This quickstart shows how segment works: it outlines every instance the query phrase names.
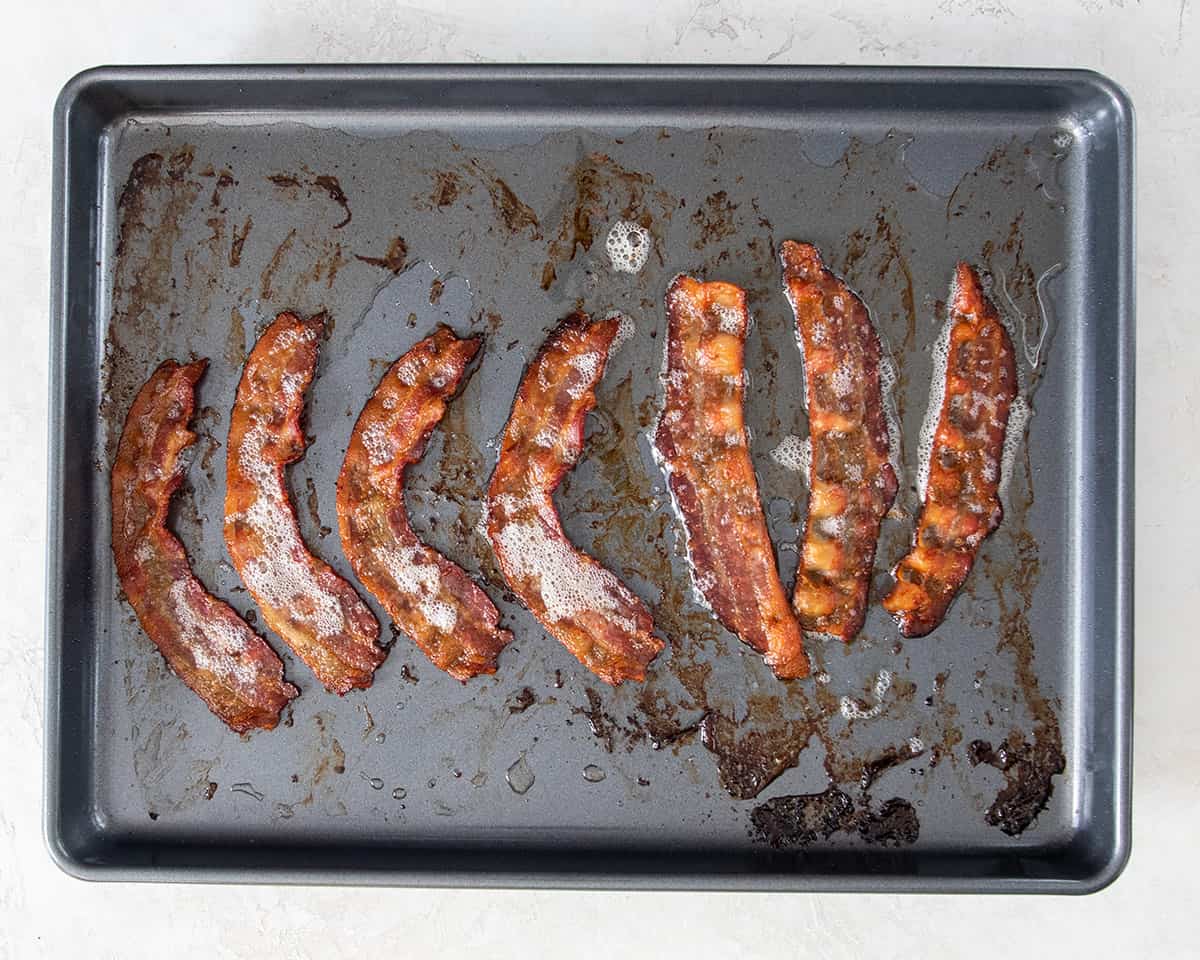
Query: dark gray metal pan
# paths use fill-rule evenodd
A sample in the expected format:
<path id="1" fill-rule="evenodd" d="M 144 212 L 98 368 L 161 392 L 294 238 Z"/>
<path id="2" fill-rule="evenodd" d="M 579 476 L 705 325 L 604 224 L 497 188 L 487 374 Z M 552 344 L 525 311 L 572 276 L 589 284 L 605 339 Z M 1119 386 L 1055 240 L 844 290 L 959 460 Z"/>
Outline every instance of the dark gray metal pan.
<path id="1" fill-rule="evenodd" d="M 1087 892 L 1112 881 L 1129 855 L 1131 707 L 1133 317 L 1131 104 L 1098 75 L 1068 71 L 796 69 L 792 68 L 102 68 L 70 81 L 56 106 L 47 619 L 46 832 L 51 853 L 65 870 L 86 878 L 775 889 Z M 790 315 L 780 292 L 774 245 L 787 237 L 814 241 L 865 300 L 899 372 L 895 392 L 903 430 L 902 493 L 881 539 L 874 600 L 911 534 L 917 437 L 954 260 L 979 263 L 1018 341 L 1033 414 L 1015 459 L 1005 518 L 943 626 L 927 639 L 902 641 L 877 604 L 853 645 L 813 643 L 818 678 L 784 686 L 693 602 L 677 526 L 645 437 L 657 401 L 665 283 L 682 269 L 744 285 L 751 297 L 749 420 L 762 495 L 786 580 L 806 491 L 770 454 L 786 437 L 805 433 Z M 120 597 L 110 557 L 107 483 L 111 453 L 132 393 L 162 358 L 211 357 L 198 397 L 200 442 L 172 520 L 204 582 L 245 613 L 253 610 L 226 559 L 220 528 L 225 428 L 241 359 L 263 323 L 281 309 L 329 311 L 334 322 L 309 399 L 310 450 L 290 475 L 306 537 L 333 566 L 349 572 L 332 527 L 334 480 L 354 417 L 385 365 L 442 320 L 488 338 L 481 361 L 407 485 L 416 526 L 429 540 L 482 579 L 516 637 L 494 677 L 462 685 L 440 674 L 401 636 L 370 690 L 335 699 L 270 635 L 302 692 L 285 726 L 241 739 L 224 729 L 165 668 Z M 552 324 L 576 306 L 631 315 L 638 333 L 611 361 L 583 461 L 559 495 L 568 531 L 650 602 L 669 644 L 644 687 L 603 688 L 506 595 L 475 528 L 480 496 L 521 369 Z M 639 275 L 612 272 L 603 239 L 621 216 L 647 224 L 655 249 Z M 985 747 L 1009 744 L 1007 770 Z"/>

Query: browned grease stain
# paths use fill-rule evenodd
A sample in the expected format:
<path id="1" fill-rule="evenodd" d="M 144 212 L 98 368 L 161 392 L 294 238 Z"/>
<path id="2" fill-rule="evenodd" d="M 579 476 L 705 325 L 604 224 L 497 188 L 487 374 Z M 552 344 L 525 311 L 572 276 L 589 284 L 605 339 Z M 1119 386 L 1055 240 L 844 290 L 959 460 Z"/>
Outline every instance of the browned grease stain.
<path id="1" fill-rule="evenodd" d="M 167 309 L 176 295 L 171 275 L 175 247 L 181 235 L 183 219 L 200 195 L 201 182 L 188 176 L 194 161 L 194 149 L 186 144 L 167 156 L 157 153 L 147 153 L 134 162 L 117 202 L 118 219 L 113 292 L 113 314 L 108 326 L 103 368 L 101 416 L 110 425 L 105 451 L 110 462 L 119 436 L 120 419 L 138 386 L 142 367 L 128 351 L 126 342 L 155 340 L 162 324 L 171 318 Z"/>
<path id="2" fill-rule="evenodd" d="M 475 560 L 474 566 L 487 582 L 483 586 L 504 584 L 490 547 L 479 531 L 487 475 L 481 454 L 473 439 L 474 432 L 467 402 L 461 397 L 456 397 L 449 405 L 437 432 L 441 439 L 440 466 L 437 479 L 431 484 L 431 490 L 457 507 L 452 525 L 453 538 L 458 550 L 454 558 L 456 562 L 463 563 L 468 555 Z"/>
<path id="3" fill-rule="evenodd" d="M 306 493 L 306 507 L 310 518 L 320 537 L 324 538 L 331 532 L 330 528 L 322 525 L 319 513 L 319 497 L 315 482 L 312 477 L 305 477 Z"/>
<path id="4" fill-rule="evenodd" d="M 750 816 L 752 837 L 775 847 L 807 846 L 815 842 L 826 841 L 836 833 L 856 834 L 867 843 L 897 847 L 911 845 L 919 839 L 920 827 L 915 808 L 907 800 L 893 798 L 885 802 L 877 812 L 862 804 L 857 804 L 847 793 L 831 786 L 821 793 L 784 796 L 773 798 L 755 807 Z"/>
<path id="5" fill-rule="evenodd" d="M 390 241 L 386 252 L 383 256 L 379 257 L 354 254 L 356 259 L 367 264 L 389 270 L 393 273 L 398 274 L 404 269 L 407 261 L 408 247 L 403 237 L 397 236 Z"/>
<path id="6" fill-rule="evenodd" d="M 247 216 L 240 231 L 235 226 L 233 230 L 229 256 L 229 266 L 236 269 L 240 264 L 244 245 L 253 225 L 252 217 Z"/>
<path id="7" fill-rule="evenodd" d="M 330 175 L 318 175 L 313 179 L 313 184 L 325 192 L 331 200 L 341 207 L 344 215 L 343 219 L 338 223 L 334 225 L 332 229 L 341 229 L 351 222 L 352 215 L 346 194 L 345 194 L 337 177 Z"/>
<path id="8" fill-rule="evenodd" d="M 441 299 L 444 289 L 444 282 L 439 278 L 435 278 L 431 283 L 428 300 L 431 305 L 436 305 Z"/>
<path id="9" fill-rule="evenodd" d="M 216 176 L 217 178 L 210 197 L 210 206 L 218 209 L 221 205 L 223 191 L 236 183 L 230 170 L 226 169 L 222 169 Z"/>
<path id="10" fill-rule="evenodd" d="M 485 186 L 491 199 L 494 210 L 510 233 L 517 234 L 529 228 L 531 239 L 536 240 L 541 238 L 539 221 L 533 209 L 523 202 L 519 198 L 506 182 L 493 171 L 488 169 L 479 159 L 471 160 L 470 168 Z"/>
<path id="11" fill-rule="evenodd" d="M 699 251 L 709 244 L 733 236 L 738 230 L 736 211 L 739 205 L 730 201 L 726 191 L 721 190 L 707 196 L 690 218 L 697 231 L 693 246 Z"/>
<path id="12" fill-rule="evenodd" d="M 783 719 L 779 722 L 760 725 L 739 721 L 722 713 L 713 711 L 706 714 L 701 726 L 702 742 L 715 755 L 721 785 L 735 799 L 752 799 L 782 773 L 796 764 L 802 751 L 815 731 L 810 721 Z M 751 721 L 778 711 L 778 698 L 759 695 L 751 700 L 747 720 Z"/>
<path id="13" fill-rule="evenodd" d="M 292 248 L 296 235 L 296 229 L 292 228 L 280 243 L 260 276 L 260 297 L 264 300 L 270 300 L 274 292 L 273 283 L 282 263 Z"/>
<path id="14" fill-rule="evenodd" d="M 227 365 L 234 369 L 239 368 L 245 360 L 246 352 L 246 326 L 245 319 L 236 306 L 231 309 L 229 329 L 227 334 L 224 358 Z"/>
<path id="15" fill-rule="evenodd" d="M 461 195 L 471 190 L 471 185 L 463 181 L 459 174 L 453 171 L 436 171 L 434 175 L 435 180 L 433 189 L 428 199 L 428 205 L 435 209 L 439 209 L 452 206 Z"/>
<path id="16" fill-rule="evenodd" d="M 573 194 L 567 204 L 557 233 L 547 248 L 547 260 L 541 272 L 542 289 L 549 289 L 557 277 L 557 267 L 574 259 L 580 251 L 588 252 L 595 241 L 595 231 L 612 216 L 635 221 L 649 231 L 654 239 L 654 249 L 661 265 L 663 258 L 654 217 L 648 201 L 653 200 L 659 211 L 658 218 L 668 218 L 676 203 L 663 191 L 653 189 L 654 181 L 650 175 L 626 169 L 606 154 L 597 152 L 580 159 L 568 172 Z"/>

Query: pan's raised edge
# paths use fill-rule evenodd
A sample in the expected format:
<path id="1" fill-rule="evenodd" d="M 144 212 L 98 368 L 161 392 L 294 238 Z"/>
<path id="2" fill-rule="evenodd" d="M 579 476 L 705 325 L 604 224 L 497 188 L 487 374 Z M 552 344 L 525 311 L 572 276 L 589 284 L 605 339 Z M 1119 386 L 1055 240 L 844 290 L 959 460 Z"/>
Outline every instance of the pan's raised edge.
<path id="1" fill-rule="evenodd" d="M 1089 71 L 934 68 L 547 66 L 458 67 L 365 65 L 352 67 L 287 65 L 212 67 L 98 67 L 75 76 L 61 91 L 54 111 L 51 275 L 47 549 L 46 572 L 45 800 L 44 837 L 53 860 L 68 874 L 86 879 L 516 887 L 964 892 L 1026 892 L 1091 893 L 1115 881 L 1129 859 L 1131 842 L 1134 390 L 1135 342 L 1134 300 L 1133 111 L 1128 95 L 1111 80 Z M 1105 242 L 1106 291 L 1115 321 L 1113 453 L 1112 558 L 1097 581 L 1112 588 L 1102 622 L 1111 626 L 1110 674 L 1113 733 L 1113 799 L 1101 842 L 1076 850 L 1070 877 L 890 876 L 781 873 L 711 874 L 683 870 L 654 874 L 610 868 L 588 872 L 557 869 L 535 859 L 532 869 L 406 869 L 284 868 L 231 860 L 232 867 L 172 864 L 105 849 L 104 828 L 89 811 L 86 799 L 91 773 L 86 741 L 72 731 L 91 732 L 86 715 L 91 653 L 72 651 L 82 665 L 67 663 L 63 602 L 72 583 L 64 540 L 72 506 L 63 495 L 66 476 L 67 336 L 77 323 L 95 323 L 95 277 L 87 210 L 80 209 L 73 186 L 81 179 L 96 190 L 96 152 L 104 130 L 128 110 L 163 109 L 164 104 L 141 102 L 137 96 L 166 81 L 247 84 L 263 81 L 301 82 L 304 89 L 330 82 L 465 79 L 586 80 L 602 74 L 610 80 L 772 80 L 777 82 L 937 84 L 951 90 L 956 83 L 1061 84 L 1065 95 L 1116 148 L 1110 164 L 1118 217 Z M 170 102 L 165 109 L 189 108 L 194 103 Z"/>

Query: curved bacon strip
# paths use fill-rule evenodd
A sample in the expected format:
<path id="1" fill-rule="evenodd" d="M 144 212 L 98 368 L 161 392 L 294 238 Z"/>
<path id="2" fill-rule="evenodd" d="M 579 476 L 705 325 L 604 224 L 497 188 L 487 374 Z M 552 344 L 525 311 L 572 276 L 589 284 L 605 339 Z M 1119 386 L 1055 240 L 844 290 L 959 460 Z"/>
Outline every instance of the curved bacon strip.
<path id="1" fill-rule="evenodd" d="M 702 283 L 682 274 L 673 281 L 665 297 L 668 323 L 664 406 L 653 443 L 667 470 L 668 481 L 686 528 L 689 553 L 697 586 L 724 625 L 761 654 L 779 678 L 805 677 L 810 669 L 801 633 L 778 575 L 774 553 L 763 515 L 744 422 L 744 346 L 749 320 L 744 291 L 735 285 L 717 282 Z"/>
<path id="2" fill-rule="evenodd" d="M 585 416 L 595 407 L 595 387 L 603 376 L 608 354 L 619 327 L 618 316 L 592 321 L 583 313 L 568 316 L 547 339 L 526 372 L 518 390 L 487 497 L 487 530 L 503 575 L 513 591 L 553 636 L 602 680 L 615 685 L 626 679 L 643 680 L 646 666 L 664 646 L 651 632 L 654 623 L 648 609 L 618 578 L 592 558 L 573 547 L 564 534 L 552 500 L 552 493 L 581 456 Z"/>
<path id="3" fill-rule="evenodd" d="M 513 635 L 497 627 L 499 616 L 494 604 L 460 567 L 420 541 L 410 526 L 403 496 L 404 469 L 421 458 L 428 438 L 445 413 L 447 400 L 456 392 L 466 366 L 480 347 L 478 338 L 458 339 L 448 327 L 441 327 L 431 336 L 421 341 L 390 367 L 357 419 L 337 484 L 337 507 L 340 538 L 357 577 L 438 668 L 463 681 L 482 673 L 495 673 L 497 656 Z"/>
<path id="4" fill-rule="evenodd" d="M 932 443 L 924 501 L 911 551 L 894 567 L 895 587 L 882 603 L 896 618 L 904 636 L 925 636 L 941 622 L 952 599 L 971 570 L 979 545 L 1001 522 L 1003 514 L 998 492 L 1004 441 L 1011 406 L 1016 395 L 1017 379 L 1013 344 L 993 305 L 986 299 L 974 268 L 959 262 L 952 300 L 943 397 Z"/>
<path id="5" fill-rule="evenodd" d="M 262 610 L 267 625 L 281 636 L 331 692 L 342 694 L 353 688 L 366 688 L 387 652 L 375 644 L 380 630 L 374 616 L 349 583 L 308 551 L 301 537 L 285 481 L 284 466 L 301 458 L 307 443 L 299 425 L 306 391 L 314 374 L 324 314 L 303 320 L 285 311 L 265 330 L 246 361 L 232 412 L 227 449 L 227 479 L 224 535 L 231 557 L 242 580 Z"/>
<path id="6" fill-rule="evenodd" d="M 792 603 L 803 630 L 852 640 L 864 623 L 881 521 L 894 501 L 899 485 L 892 465 L 880 381 L 881 346 L 864 303 L 825 267 L 815 246 L 785 240 L 780 248 L 785 290 L 793 309 L 804 356 L 805 394 L 810 427 L 809 500 L 800 560 Z"/>
<path id="7" fill-rule="evenodd" d="M 183 545 L 166 527 L 169 501 L 182 482 L 185 469 L 178 455 L 196 440 L 188 425 L 194 409 L 194 386 L 208 365 L 205 359 L 183 366 L 167 359 L 140 390 L 128 414 L 111 474 L 112 548 L 121 585 L 142 626 L 176 675 L 202 698 L 212 712 L 236 732 L 276 727 L 282 708 L 300 692 L 282 679 L 283 664 L 277 655 L 230 606 L 210 595 L 191 571 Z"/>

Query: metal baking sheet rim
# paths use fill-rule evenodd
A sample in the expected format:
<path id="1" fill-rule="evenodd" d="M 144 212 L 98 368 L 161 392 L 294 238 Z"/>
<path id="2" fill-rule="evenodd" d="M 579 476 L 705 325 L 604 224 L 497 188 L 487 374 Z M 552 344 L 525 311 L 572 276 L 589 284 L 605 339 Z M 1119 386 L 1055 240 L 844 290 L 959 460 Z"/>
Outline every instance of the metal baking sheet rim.
<path id="1" fill-rule="evenodd" d="M 44 838 L 52 860 L 70 876 L 92 880 L 391 885 L 395 886 L 885 892 L 1052 893 L 1086 894 L 1103 889 L 1120 875 L 1130 856 L 1131 838 L 1133 551 L 1134 284 L 1133 107 L 1127 93 L 1107 77 L 1090 71 L 989 68 L 924 68 L 633 66 L 278 66 L 97 67 L 68 80 L 55 103 L 53 129 L 48 470 L 44 788 Z M 807 874 L 795 871 L 729 873 L 652 867 L 653 857 L 631 869 L 610 855 L 596 856 L 592 869 L 563 869 L 561 861 L 547 869 L 519 870 L 474 866 L 346 869 L 316 866 L 294 869 L 269 865 L 272 848 L 258 846 L 256 863 L 237 866 L 173 866 L 166 863 L 104 864 L 79 856 L 65 837 L 61 805 L 62 761 L 88 762 L 75 745 L 62 742 L 61 695 L 67 670 L 60 604 L 67 588 L 61 539 L 68 511 L 61 497 L 64 473 L 60 428 L 65 416 L 65 351 L 72 305 L 67 294 L 73 271 L 66 251 L 71 222 L 71 140 L 69 121 L 85 97 L 115 82 L 227 82 L 371 80 L 378 83 L 441 80 L 528 82 L 580 81 L 592 78 L 616 81 L 768 79 L 799 84 L 875 83 L 953 84 L 957 82 L 1085 86 L 1111 109 L 1118 152 L 1116 221 L 1110 234 L 1117 269 L 1108 286 L 1116 336 L 1116 410 L 1113 482 L 1107 491 L 1113 504 L 1112 613 L 1113 837 L 1107 856 L 1085 876 L 989 876 L 962 866 L 962 857 L 946 856 L 943 865 L 959 864 L 940 874 Z M 131 105 L 111 101 L 106 124 Z M 95 210 L 89 222 L 94 240 Z"/>

